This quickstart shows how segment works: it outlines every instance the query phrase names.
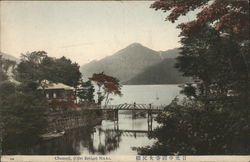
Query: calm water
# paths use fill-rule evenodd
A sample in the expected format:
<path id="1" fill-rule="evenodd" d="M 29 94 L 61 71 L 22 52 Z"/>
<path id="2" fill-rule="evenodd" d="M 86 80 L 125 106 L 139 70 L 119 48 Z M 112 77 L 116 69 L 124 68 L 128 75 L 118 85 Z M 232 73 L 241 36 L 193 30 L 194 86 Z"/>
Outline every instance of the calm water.
<path id="1" fill-rule="evenodd" d="M 109 104 L 113 105 L 127 103 L 127 104 L 131 104 L 135 102 L 139 104 L 151 104 L 159 106 L 160 105 L 166 105 L 170 103 L 173 99 L 175 97 L 179 95 L 179 91 L 182 89 L 176 85 L 124 85 L 121 90 L 123 94 L 123 96 L 122 97 L 116 96 L 111 96 L 111 101 L 110 99 Z"/>
<path id="2" fill-rule="evenodd" d="M 141 147 L 154 144 L 155 140 L 148 138 L 148 131 L 147 118 L 142 117 L 134 119 L 132 116 L 131 112 L 119 112 L 119 130 L 114 130 L 114 122 L 109 120 L 103 120 L 101 124 L 97 126 L 93 127 L 88 127 L 76 129 L 68 132 L 64 136 L 54 140 L 46 141 L 38 145 L 31 148 L 26 148 L 15 152 L 15 154 L 38 155 L 65 155 L 98 154 L 115 155 L 113 154 L 126 155 L 134 155 L 138 152 L 133 148 L 137 147 Z M 129 103 L 148 104 L 150 103 L 154 105 L 166 105 L 170 103 L 173 98 L 179 94 L 180 88 L 176 85 L 142 85 L 138 86 L 134 85 L 128 86 L 123 86 L 122 91 L 124 95 L 121 98 L 116 96 L 110 101 L 110 104 L 116 104 Z M 157 127 L 158 125 L 156 121 L 153 121 L 153 128 Z"/>

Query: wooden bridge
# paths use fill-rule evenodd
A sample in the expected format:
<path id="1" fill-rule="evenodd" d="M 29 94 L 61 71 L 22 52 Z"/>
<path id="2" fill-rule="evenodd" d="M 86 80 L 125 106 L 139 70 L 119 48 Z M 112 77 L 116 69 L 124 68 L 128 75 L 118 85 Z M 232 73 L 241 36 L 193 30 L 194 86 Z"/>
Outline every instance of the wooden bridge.
<path id="1" fill-rule="evenodd" d="M 149 136 L 151 133 L 151 131 L 143 130 L 119 130 L 109 129 L 102 130 L 104 129 L 102 129 L 99 131 L 104 132 L 114 132 L 122 134 L 124 136 L 129 136 L 140 137 Z"/>
<path id="2" fill-rule="evenodd" d="M 112 105 L 107 105 L 101 106 L 97 108 L 85 108 L 83 109 L 90 110 L 147 110 L 158 111 L 162 111 L 164 110 L 164 106 L 154 106 L 151 104 L 135 104 L 137 103 L 132 104 L 128 104 L 124 103 L 126 104 Z"/>
<path id="3" fill-rule="evenodd" d="M 114 129 L 117 130 L 119 129 L 119 115 L 118 111 L 121 110 L 131 110 L 133 115 L 136 111 L 143 111 L 148 113 L 147 117 L 148 131 L 152 131 L 153 116 L 151 115 L 154 113 L 158 113 L 164 111 L 164 106 L 152 106 L 152 104 L 135 104 L 137 103 L 132 104 L 128 104 L 124 103 L 126 104 L 112 105 L 108 105 L 95 108 L 85 108 L 85 110 L 101 110 L 105 112 L 110 112 L 114 113 L 113 115 L 114 125 Z"/>
<path id="4" fill-rule="evenodd" d="M 124 103 L 126 104 L 113 105 L 109 105 L 101 107 L 102 109 L 111 110 L 150 110 L 159 111 L 163 111 L 164 107 L 162 106 L 152 106 L 152 104 L 135 104 L 137 103 L 132 104 L 128 104 Z"/>

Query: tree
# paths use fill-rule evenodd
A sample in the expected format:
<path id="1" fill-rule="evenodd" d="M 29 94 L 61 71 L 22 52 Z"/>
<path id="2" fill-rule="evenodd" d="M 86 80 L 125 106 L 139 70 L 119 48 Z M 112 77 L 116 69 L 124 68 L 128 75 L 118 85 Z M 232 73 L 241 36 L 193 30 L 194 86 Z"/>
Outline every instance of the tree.
<path id="1" fill-rule="evenodd" d="M 16 80 L 20 81 L 21 82 L 35 82 L 39 83 L 44 79 L 44 75 L 41 71 L 41 62 L 47 57 L 48 57 L 46 52 L 44 51 L 34 51 L 34 52 L 23 54 L 21 56 L 21 61 L 18 65 L 14 72 Z"/>
<path id="2" fill-rule="evenodd" d="M 81 77 L 81 74 L 79 70 L 80 66 L 76 63 L 74 63 L 69 59 L 63 56 L 64 57 L 62 57 L 58 59 L 54 59 L 54 62 L 51 69 L 49 70 L 48 71 L 47 75 L 49 75 L 50 73 L 51 81 L 57 82 L 60 82 L 73 87 L 76 88 L 78 84 L 79 85 Z"/>
<path id="3" fill-rule="evenodd" d="M 72 86 L 76 88 L 79 83 L 80 77 L 81 79 L 81 74 L 79 70 L 80 66 L 76 63 L 72 63 L 72 61 L 71 60 L 64 57 L 58 58 L 60 59 L 53 58 L 48 56 L 46 52 L 42 51 L 37 51 L 30 53 L 22 54 L 22 58 L 20 64 L 17 66 L 15 74 L 18 81 L 25 82 L 36 82 L 41 85 L 41 81 L 45 80 L 49 80 L 56 83 L 60 82 L 70 86 Z"/>
<path id="4" fill-rule="evenodd" d="M 0 120 L 0 124 L 2 132 L 1 137 L 2 141 L 1 142 L 3 151 L 14 148 L 25 146 L 36 143 L 40 140 L 40 134 L 43 133 L 47 125 L 46 114 L 48 107 L 47 101 L 37 93 L 33 92 L 27 92 L 19 91 L 18 87 L 17 87 L 12 83 L 8 81 L 0 83 L 0 116 L 1 116 Z"/>
<path id="5" fill-rule="evenodd" d="M 158 0 L 151 5 L 151 8 L 154 8 L 156 10 L 162 10 L 165 12 L 170 11 L 170 13 L 167 17 L 166 20 L 174 23 L 180 16 L 185 16 L 189 12 L 194 10 L 199 9 L 199 12 L 195 20 L 185 23 L 183 23 L 178 26 L 182 31 L 181 36 L 188 38 L 190 34 L 195 33 L 202 29 L 205 26 L 209 24 L 214 27 L 219 31 L 227 33 L 233 33 L 241 40 L 249 40 L 249 1 L 247 0 L 201 0 Z"/>
<path id="6" fill-rule="evenodd" d="M 91 103 L 92 102 L 94 102 L 94 94 L 95 90 L 93 85 L 89 79 L 88 81 L 84 82 L 83 82 L 79 85 L 81 86 L 77 88 L 77 95 L 80 99 L 82 102 L 82 100 L 87 101 Z"/>
<path id="7" fill-rule="evenodd" d="M 44 130 L 46 126 L 47 121 L 45 116 L 48 106 L 47 102 L 38 94 L 33 91 L 32 86 L 29 85 L 29 88 L 25 87 L 24 88 L 24 84 L 16 85 L 10 82 L 8 76 L 11 70 L 15 70 L 16 64 L 17 62 L 5 59 L 0 56 L 0 72 L 1 76 L 0 85 L 0 115 L 1 139 L 1 143 L 3 151 L 14 148 L 36 143 L 40 139 L 39 136 Z M 33 59 L 28 60 L 34 65 L 39 61 L 35 59 L 33 54 L 32 57 Z"/>
<path id="8" fill-rule="evenodd" d="M 178 26 L 182 31 L 180 35 L 182 44 L 180 57 L 178 57 L 176 66 L 186 76 L 193 77 L 196 83 L 187 85 L 182 91 L 187 97 L 180 102 L 175 101 L 165 108 L 165 111 L 157 117 L 157 121 L 162 125 L 153 132 L 152 137 L 157 139 L 156 145 L 150 147 L 146 147 L 139 150 L 141 154 L 190 154 L 194 155 L 217 154 L 248 154 L 250 147 L 244 143 L 249 140 L 249 127 L 250 111 L 249 67 L 250 63 L 249 50 L 249 2 L 245 0 L 237 0 L 233 1 L 229 0 L 216 0 L 212 1 L 208 0 L 201 1 L 197 0 L 161 0 L 154 3 L 151 7 L 171 12 L 166 19 L 173 22 L 178 19 L 178 17 L 196 9 L 200 10 L 196 19 L 190 22 L 181 24 Z"/>
<path id="9" fill-rule="evenodd" d="M 121 96 L 122 95 L 121 90 L 121 85 L 118 79 L 111 76 L 106 75 L 102 72 L 103 73 L 96 74 L 94 73 L 90 80 L 96 82 L 98 87 L 98 93 L 97 91 L 98 97 L 98 104 L 101 105 L 101 103 L 105 98 L 105 107 L 108 103 L 109 99 L 109 95 L 112 94 Z M 101 88 L 102 88 L 104 92 L 101 92 Z"/>
<path id="10" fill-rule="evenodd" d="M 213 28 L 208 26 L 203 28 L 200 32 L 194 33 L 190 37 L 181 40 L 183 47 L 181 47 L 181 56 L 177 58 L 178 62 L 175 66 L 181 70 L 185 76 L 193 77 L 195 81 L 198 80 L 197 85 L 197 94 L 199 91 L 199 97 L 208 100 L 210 100 L 209 96 L 221 100 L 223 96 L 225 99 L 230 92 L 234 92 L 234 95 L 240 97 L 242 103 L 243 101 L 247 102 L 248 101 L 249 84 L 247 67 L 244 60 L 241 56 L 241 47 L 236 40 L 229 36 L 221 36 L 219 32 Z"/>
<path id="11" fill-rule="evenodd" d="M 9 71 L 14 69 L 16 65 L 16 62 L 11 60 L 5 59 L 1 56 L 3 55 L 0 55 L 0 82 L 8 79 L 9 77 L 8 75 Z"/>
<path id="12" fill-rule="evenodd" d="M 207 111 L 203 102 L 195 100 L 186 100 L 188 101 L 173 103 L 165 108 L 165 112 L 157 116 L 156 121 L 162 125 L 156 128 L 152 133 L 150 137 L 151 138 L 157 139 L 157 141 L 153 146 L 149 147 L 138 148 L 139 154 L 152 155 L 216 155 L 220 154 L 225 155 L 234 155 L 236 154 L 245 155 L 249 154 L 250 146 L 245 142 L 249 140 L 249 121 L 245 118 L 241 118 L 237 115 L 233 115 L 229 112 L 211 111 Z"/>
<path id="13" fill-rule="evenodd" d="M 226 43 L 228 48 L 232 45 L 236 48 L 233 49 L 234 53 L 229 50 L 227 52 L 224 48 L 224 52 L 232 53 L 228 56 L 223 57 L 227 59 L 232 59 L 233 65 L 233 75 L 241 70 L 238 69 L 242 69 L 240 73 L 242 77 L 234 77 L 234 79 L 237 79 L 237 84 L 240 87 L 238 91 L 243 92 L 244 100 L 245 104 L 250 104 L 250 67 L 249 44 L 249 0 L 201 0 L 160 0 L 153 3 L 150 7 L 156 10 L 162 10 L 165 12 L 170 11 L 170 13 L 167 17 L 166 20 L 174 23 L 180 16 L 184 16 L 190 12 L 190 11 L 199 10 L 195 20 L 185 23 L 179 24 L 178 27 L 183 31 L 179 34 L 182 38 L 182 44 L 192 44 L 192 41 L 195 41 L 195 37 L 199 37 L 196 33 L 204 34 L 204 29 L 210 28 L 210 32 L 213 30 L 214 35 L 211 33 L 205 35 L 209 36 L 213 36 L 211 38 L 207 37 L 205 41 L 204 36 L 200 35 L 203 39 L 203 43 L 206 43 L 207 48 L 212 44 L 216 44 L 211 42 L 216 36 L 217 42 L 221 39 L 218 35 L 227 35 L 229 39 L 223 41 Z M 183 56 L 185 52 L 188 52 L 183 46 L 182 58 L 179 58 L 180 63 L 186 64 L 183 61 L 189 59 L 191 61 L 192 58 Z M 203 54 L 206 50 L 202 44 L 196 40 L 196 44 L 203 46 Z M 241 87 L 241 79 L 243 79 L 244 84 Z M 199 46 L 195 49 L 197 53 L 197 49 L 201 47 Z M 191 48 L 188 48 L 190 54 L 191 52 Z M 220 40 L 221 44 L 219 45 L 225 45 Z M 218 46 L 217 50 L 218 49 L 224 46 Z M 237 61 L 234 61 L 233 58 L 237 58 Z M 200 49 L 200 56 L 202 52 Z M 226 79 L 220 81 L 222 82 L 226 80 Z M 184 68 L 179 69 L 183 70 Z M 203 80 L 201 78 L 197 78 Z"/>
<path id="14" fill-rule="evenodd" d="M 8 80 L 8 76 L 1 68 L 0 70 L 0 82 L 7 80 Z"/>

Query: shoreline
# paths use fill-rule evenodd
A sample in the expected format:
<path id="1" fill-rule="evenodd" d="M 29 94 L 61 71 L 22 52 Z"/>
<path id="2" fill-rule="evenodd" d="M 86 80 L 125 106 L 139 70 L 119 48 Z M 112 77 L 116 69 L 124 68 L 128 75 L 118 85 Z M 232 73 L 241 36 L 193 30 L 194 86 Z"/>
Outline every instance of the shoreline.
<path id="1" fill-rule="evenodd" d="M 123 86 L 149 86 L 150 85 L 157 86 L 160 85 L 158 86 L 163 85 L 174 85 L 181 86 L 179 85 L 184 85 L 187 83 L 182 83 L 178 84 L 123 84 Z"/>

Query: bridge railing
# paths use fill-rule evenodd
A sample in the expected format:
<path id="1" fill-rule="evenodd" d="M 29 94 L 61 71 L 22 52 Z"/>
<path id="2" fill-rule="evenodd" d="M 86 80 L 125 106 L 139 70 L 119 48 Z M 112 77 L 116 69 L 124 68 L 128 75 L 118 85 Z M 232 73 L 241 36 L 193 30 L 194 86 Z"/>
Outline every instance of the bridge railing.
<path id="1" fill-rule="evenodd" d="M 105 109 L 109 110 L 107 109 L 114 110 L 163 110 L 165 106 L 166 105 L 156 106 L 155 106 L 151 104 L 121 104 L 117 105 L 109 105 L 101 106 L 101 109 Z"/>

